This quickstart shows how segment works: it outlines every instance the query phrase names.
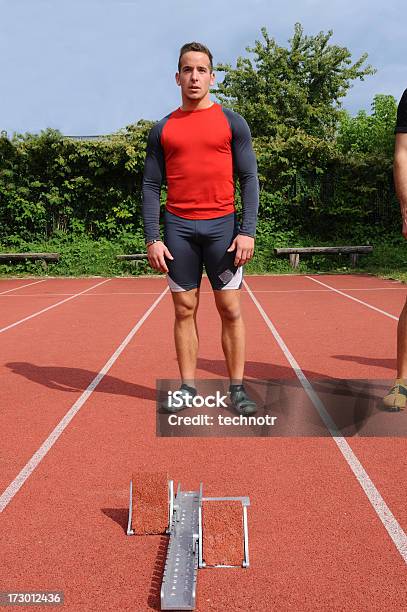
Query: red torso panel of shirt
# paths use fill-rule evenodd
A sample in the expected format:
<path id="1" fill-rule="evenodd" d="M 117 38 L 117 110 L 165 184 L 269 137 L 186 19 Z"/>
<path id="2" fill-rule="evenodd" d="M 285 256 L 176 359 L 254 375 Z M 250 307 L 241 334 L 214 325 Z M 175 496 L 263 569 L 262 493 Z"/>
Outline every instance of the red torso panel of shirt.
<path id="1" fill-rule="evenodd" d="M 162 129 L 161 142 L 164 153 L 168 191 L 166 207 L 172 214 L 189 219 L 206 219 L 224 216 L 234 211 L 234 190 L 232 150 L 231 146 L 232 134 L 230 126 L 221 106 L 215 103 L 209 108 L 189 112 L 178 109 L 172 113 Z"/>

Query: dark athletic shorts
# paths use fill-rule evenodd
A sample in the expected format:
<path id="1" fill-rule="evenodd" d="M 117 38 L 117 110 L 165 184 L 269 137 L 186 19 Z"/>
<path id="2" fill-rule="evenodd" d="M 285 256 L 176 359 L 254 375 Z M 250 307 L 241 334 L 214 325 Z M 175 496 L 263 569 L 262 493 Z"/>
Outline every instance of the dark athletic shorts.
<path id="1" fill-rule="evenodd" d="M 214 290 L 240 289 L 243 277 L 242 267 L 237 268 L 234 264 L 235 251 L 227 253 L 227 250 L 238 233 L 239 227 L 235 213 L 213 219 L 192 220 L 179 217 L 165 210 L 164 241 L 175 260 L 166 260 L 169 271 L 167 278 L 171 291 L 175 292 L 191 290 L 200 286 L 204 266 L 210 282 Z"/>

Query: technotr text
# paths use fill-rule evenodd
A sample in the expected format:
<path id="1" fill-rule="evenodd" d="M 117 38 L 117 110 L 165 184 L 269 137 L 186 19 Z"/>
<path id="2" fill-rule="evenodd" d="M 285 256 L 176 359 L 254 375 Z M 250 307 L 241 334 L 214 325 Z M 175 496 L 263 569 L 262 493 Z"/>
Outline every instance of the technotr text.
<path id="1" fill-rule="evenodd" d="M 215 422 L 214 421 L 214 417 L 207 415 L 199 414 L 194 416 L 186 416 L 170 415 L 168 418 L 168 424 L 172 426 L 212 426 L 215 424 L 222 426 L 274 426 L 277 420 L 277 416 L 266 415 L 262 416 L 246 416 L 242 415 L 236 416 L 229 416 L 217 415 Z"/>

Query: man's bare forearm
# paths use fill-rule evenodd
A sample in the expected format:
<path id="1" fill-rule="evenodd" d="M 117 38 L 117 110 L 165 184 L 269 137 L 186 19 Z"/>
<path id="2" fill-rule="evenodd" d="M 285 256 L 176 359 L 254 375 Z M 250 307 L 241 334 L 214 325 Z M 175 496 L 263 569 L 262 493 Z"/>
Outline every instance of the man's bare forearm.
<path id="1" fill-rule="evenodd" d="M 400 205 L 401 213 L 404 223 L 407 223 L 407 133 L 397 134 L 396 139 L 394 161 L 394 177 L 396 192 Z"/>
<path id="2" fill-rule="evenodd" d="M 399 200 L 402 217 L 404 222 L 407 222 L 407 150 L 405 153 L 397 155 L 394 162 L 394 176 L 396 192 L 398 200 Z"/>

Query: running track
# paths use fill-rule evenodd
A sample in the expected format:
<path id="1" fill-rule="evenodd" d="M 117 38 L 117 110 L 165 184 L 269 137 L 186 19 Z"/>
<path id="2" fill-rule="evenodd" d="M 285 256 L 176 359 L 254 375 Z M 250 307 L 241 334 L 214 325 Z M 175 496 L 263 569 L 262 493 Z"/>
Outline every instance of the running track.
<path id="1" fill-rule="evenodd" d="M 234 611 L 301 610 L 407 610 L 407 445 L 405 437 L 293 438 L 157 438 L 155 434 L 155 379 L 178 377 L 172 337 L 172 303 L 163 278 L 8 279 L 0 281 L 1 404 L 0 491 L 2 553 L 0 590 L 62 590 L 65 594 L 64 611 L 159 610 L 159 588 L 166 543 L 165 537 L 128 538 L 125 534 L 128 483 L 132 471 L 165 470 L 186 488 L 196 488 L 203 480 L 206 495 L 250 495 L 249 521 L 251 569 L 200 570 L 198 577 L 198 610 Z M 368 276 L 248 276 L 242 298 L 247 330 L 247 378 L 260 379 L 299 377 L 306 384 L 316 378 L 391 379 L 394 374 L 397 318 L 406 297 L 405 285 Z M 219 342 L 220 326 L 207 280 L 203 282 L 199 316 L 201 339 L 198 378 L 227 377 Z M 385 415 L 389 419 L 404 419 L 404 413 Z"/>

